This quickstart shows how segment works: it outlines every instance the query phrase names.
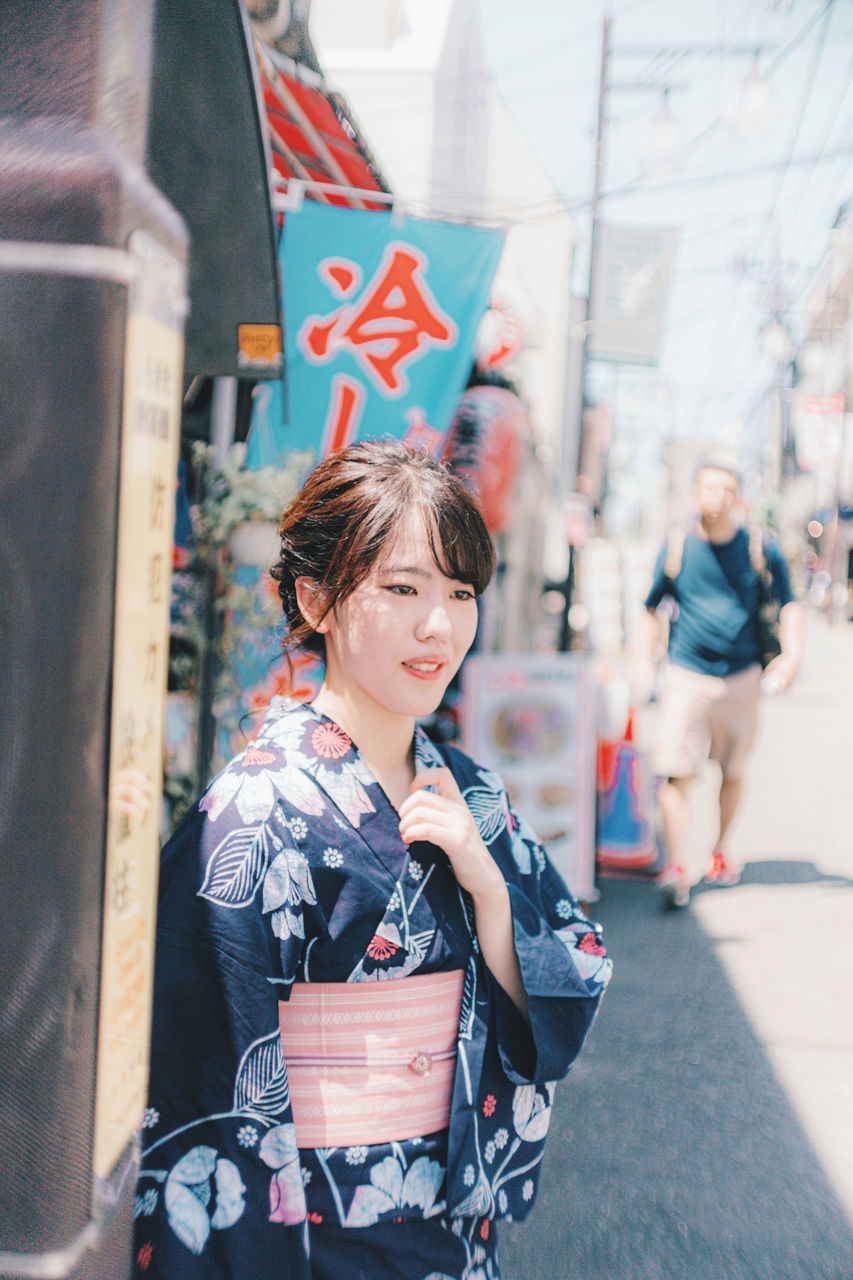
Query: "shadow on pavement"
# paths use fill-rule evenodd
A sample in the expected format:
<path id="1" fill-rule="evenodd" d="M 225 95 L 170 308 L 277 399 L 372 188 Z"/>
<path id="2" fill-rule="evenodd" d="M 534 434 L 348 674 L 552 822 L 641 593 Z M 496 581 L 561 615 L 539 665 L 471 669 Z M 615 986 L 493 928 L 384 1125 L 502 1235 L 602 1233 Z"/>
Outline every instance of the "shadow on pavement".
<path id="1" fill-rule="evenodd" d="M 821 883 L 837 888 L 853 888 L 853 879 L 839 874 L 825 874 L 812 861 L 797 859 L 776 859 L 747 862 L 743 867 L 739 885 L 807 885 Z M 720 892 L 719 887 L 700 881 L 692 887 L 691 893 Z M 853 1278 L 853 1266 L 850 1277 Z"/>
<path id="2" fill-rule="evenodd" d="M 558 1088 L 539 1201 L 528 1222 L 502 1227 L 503 1280 L 798 1280 L 850 1280 L 853 1275 L 853 1229 L 796 1117 L 706 935 L 692 912 L 663 913 L 653 883 L 604 881 L 597 909 L 615 965 L 615 976 L 586 1049 L 569 1079 Z M 749 863 L 753 883 L 850 882 L 821 874 L 810 862 Z"/>
<path id="3" fill-rule="evenodd" d="M 853 879 L 837 874 L 826 874 L 820 871 L 812 861 L 794 859 L 786 860 L 773 860 L 748 862 L 744 865 L 741 883 L 746 884 L 809 884 L 821 882 L 831 884 L 835 887 L 853 887 Z"/>

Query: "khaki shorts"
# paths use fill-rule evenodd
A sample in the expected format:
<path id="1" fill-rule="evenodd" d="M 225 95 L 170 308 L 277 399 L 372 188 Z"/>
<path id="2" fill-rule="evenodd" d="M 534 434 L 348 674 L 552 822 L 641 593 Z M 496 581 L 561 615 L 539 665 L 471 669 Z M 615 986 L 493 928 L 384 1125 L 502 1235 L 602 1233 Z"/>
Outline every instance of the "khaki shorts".
<path id="1" fill-rule="evenodd" d="M 659 708 L 656 747 L 652 754 L 652 766 L 658 776 L 684 779 L 693 777 L 708 757 L 720 763 L 725 778 L 739 779 L 755 735 L 760 694 L 761 666 L 755 664 L 740 672 L 726 677 L 715 677 L 674 665 L 667 669 Z"/>

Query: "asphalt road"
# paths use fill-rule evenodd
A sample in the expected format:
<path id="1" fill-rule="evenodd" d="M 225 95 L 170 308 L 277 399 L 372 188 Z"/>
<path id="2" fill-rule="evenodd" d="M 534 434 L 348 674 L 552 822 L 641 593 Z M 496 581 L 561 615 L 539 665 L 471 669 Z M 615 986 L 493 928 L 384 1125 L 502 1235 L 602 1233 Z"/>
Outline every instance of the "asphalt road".
<path id="1" fill-rule="evenodd" d="M 732 833 L 732 851 L 746 866 L 741 884 L 730 889 L 697 888 L 687 912 L 663 913 L 651 883 L 601 880 L 596 910 L 615 961 L 615 976 L 583 1056 L 558 1092 L 539 1200 L 529 1221 L 502 1227 L 502 1280 L 853 1280 L 853 708 L 853 625 L 830 626 L 811 618 L 807 661 L 797 686 L 783 697 L 767 699 L 742 809 Z M 710 766 L 698 781 L 689 855 L 698 878 L 713 840 L 713 791 L 719 777 Z"/>

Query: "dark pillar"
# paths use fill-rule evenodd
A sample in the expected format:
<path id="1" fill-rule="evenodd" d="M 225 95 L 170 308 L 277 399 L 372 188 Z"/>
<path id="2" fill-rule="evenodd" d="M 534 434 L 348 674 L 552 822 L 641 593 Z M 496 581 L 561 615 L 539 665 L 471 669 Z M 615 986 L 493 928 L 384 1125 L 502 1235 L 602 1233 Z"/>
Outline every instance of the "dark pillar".
<path id="1" fill-rule="evenodd" d="M 159 783 L 174 461 L 179 425 L 186 234 L 182 221 L 144 172 L 153 17 L 147 0 L 1 0 L 0 15 L 0 626 L 0 993 L 0 1275 L 121 1279 L 129 1274 L 136 1129 L 144 1096 L 148 998 L 159 804 L 127 816 L 109 802 L 135 769 Z"/>

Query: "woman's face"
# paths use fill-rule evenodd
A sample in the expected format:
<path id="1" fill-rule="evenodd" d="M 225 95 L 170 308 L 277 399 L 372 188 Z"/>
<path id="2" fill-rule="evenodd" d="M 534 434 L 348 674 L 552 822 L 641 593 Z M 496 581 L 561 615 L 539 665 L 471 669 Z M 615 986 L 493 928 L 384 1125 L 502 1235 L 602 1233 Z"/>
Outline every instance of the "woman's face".
<path id="1" fill-rule="evenodd" d="M 326 642 L 326 684 L 363 710 L 382 710 L 407 717 L 421 717 L 435 710 L 474 639 L 479 615 L 473 585 L 448 579 L 434 562 L 423 514 L 415 506 L 402 521 L 396 538 L 366 579 L 347 599 L 333 609 L 319 626 Z"/>

